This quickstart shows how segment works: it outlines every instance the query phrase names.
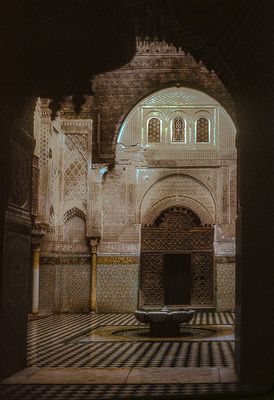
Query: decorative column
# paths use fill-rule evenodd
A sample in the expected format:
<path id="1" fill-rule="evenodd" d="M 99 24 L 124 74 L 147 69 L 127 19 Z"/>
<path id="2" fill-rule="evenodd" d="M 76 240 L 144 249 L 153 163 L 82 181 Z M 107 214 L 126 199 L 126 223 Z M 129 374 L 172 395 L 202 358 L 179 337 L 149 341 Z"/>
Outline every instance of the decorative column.
<path id="1" fill-rule="evenodd" d="M 42 238 L 46 232 L 47 225 L 42 223 L 35 223 L 33 220 L 32 231 L 32 269 L 33 273 L 32 278 L 32 307 L 31 311 L 33 315 L 39 313 L 39 279 L 40 257 L 40 246 Z"/>
<path id="2" fill-rule="evenodd" d="M 97 300 L 96 296 L 97 286 L 97 248 L 99 241 L 99 237 L 90 237 L 89 240 L 91 248 L 91 275 L 90 296 L 90 310 L 96 312 L 97 306 Z"/>
<path id="3" fill-rule="evenodd" d="M 102 164 L 91 164 L 88 172 L 89 176 L 88 185 L 88 189 L 87 216 L 87 238 L 91 248 L 91 273 L 90 280 L 91 278 L 90 293 L 90 310 L 96 312 L 97 308 L 97 294 L 96 296 L 97 288 L 97 250 L 101 235 L 102 217 L 102 189 L 103 177 L 108 169 L 106 165 Z"/>

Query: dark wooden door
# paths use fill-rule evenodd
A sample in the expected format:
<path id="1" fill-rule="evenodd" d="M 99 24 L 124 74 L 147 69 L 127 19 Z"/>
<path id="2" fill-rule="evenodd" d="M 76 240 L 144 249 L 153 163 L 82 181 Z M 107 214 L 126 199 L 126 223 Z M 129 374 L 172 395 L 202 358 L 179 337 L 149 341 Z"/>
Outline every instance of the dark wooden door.
<path id="1" fill-rule="evenodd" d="M 191 302 L 191 256 L 190 254 L 165 254 L 164 259 L 164 277 L 165 305 L 177 305 L 190 304 Z"/>

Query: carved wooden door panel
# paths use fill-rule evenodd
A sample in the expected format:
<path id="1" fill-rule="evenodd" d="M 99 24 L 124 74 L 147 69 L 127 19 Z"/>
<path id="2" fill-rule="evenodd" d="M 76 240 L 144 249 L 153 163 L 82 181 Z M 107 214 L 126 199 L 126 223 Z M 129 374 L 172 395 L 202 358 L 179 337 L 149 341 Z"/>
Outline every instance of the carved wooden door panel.
<path id="1" fill-rule="evenodd" d="M 213 306 L 214 290 L 213 262 L 213 257 L 212 253 L 193 253 L 192 256 L 192 305 L 203 306 Z"/>
<path id="2" fill-rule="evenodd" d="M 143 253 L 141 259 L 142 270 L 141 273 L 141 306 L 146 305 L 159 306 L 164 305 L 164 298 L 163 275 L 163 254 L 159 253 Z"/>
<path id="3" fill-rule="evenodd" d="M 157 218 L 152 226 L 142 228 L 141 252 L 141 269 L 140 274 L 141 280 L 140 297 L 139 302 L 140 306 L 162 306 L 165 304 L 184 305 L 188 304 L 194 307 L 213 307 L 214 299 L 213 249 L 214 231 L 212 227 L 203 226 L 196 215 L 190 210 L 173 207 L 170 209 L 166 210 Z M 189 264 L 184 271 L 176 271 L 176 257 L 184 256 L 189 255 Z M 174 281 L 174 276 L 169 275 L 166 270 L 165 259 L 169 255 L 175 257 L 170 264 L 170 273 L 178 274 L 179 283 Z M 166 287 L 172 282 L 178 293 L 174 297 L 168 295 L 167 290 L 174 290 Z M 185 295 L 180 297 L 180 284 Z"/>

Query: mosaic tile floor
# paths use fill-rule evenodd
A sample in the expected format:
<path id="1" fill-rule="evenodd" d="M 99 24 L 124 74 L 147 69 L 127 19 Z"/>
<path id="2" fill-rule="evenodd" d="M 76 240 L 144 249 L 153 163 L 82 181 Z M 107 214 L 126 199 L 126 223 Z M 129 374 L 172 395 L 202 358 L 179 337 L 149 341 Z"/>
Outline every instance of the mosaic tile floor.
<path id="1" fill-rule="evenodd" d="M 104 341 L 79 343 L 76 339 L 80 336 L 87 334 L 94 328 L 101 326 L 119 326 L 140 325 L 132 314 L 97 314 L 64 314 L 51 316 L 38 320 L 29 323 L 28 344 L 28 366 L 51 367 L 161 367 L 197 367 L 201 366 L 216 367 L 234 367 L 234 345 L 233 341 L 154 342 L 114 342 Z M 230 325 L 234 323 L 234 315 L 230 313 L 198 313 L 190 325 Z"/>
<path id="2" fill-rule="evenodd" d="M 84 399 L 87 400 L 93 399 L 97 400 L 117 399 L 147 398 L 160 398 L 164 399 L 169 398 L 175 399 L 194 398 L 202 398 L 204 395 L 208 399 L 225 393 L 226 396 L 245 391 L 244 387 L 240 388 L 238 384 L 200 384 L 168 385 L 160 384 L 158 385 L 3 385 L 1 393 L 3 399 L 8 400 L 24 399 L 31 400 L 67 399 L 72 400 Z"/>
<path id="3" fill-rule="evenodd" d="M 72 367 L 76 368 L 89 367 L 103 368 L 126 367 L 134 368 L 163 367 L 234 367 L 234 341 L 222 341 L 128 342 L 96 342 L 80 343 L 76 339 L 101 326 L 135 326 L 139 325 L 132 314 L 70 314 L 54 315 L 29 322 L 28 341 L 28 367 Z M 95 399 L 147 397 L 194 397 L 203 394 L 213 395 L 223 393 L 227 394 L 246 389 L 234 383 L 206 384 L 107 384 L 92 384 L 80 385 L 74 384 L 58 385 L 36 384 L 0 385 L 1 398 L 10 399 L 82 399 Z M 190 325 L 234 325 L 234 315 L 230 313 L 197 313 Z"/>

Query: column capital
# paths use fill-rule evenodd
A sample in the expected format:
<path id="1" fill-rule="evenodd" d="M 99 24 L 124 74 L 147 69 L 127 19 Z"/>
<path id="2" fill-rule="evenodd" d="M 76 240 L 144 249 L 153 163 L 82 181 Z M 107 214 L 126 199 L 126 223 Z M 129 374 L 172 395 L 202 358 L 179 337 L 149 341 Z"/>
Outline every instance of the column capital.
<path id="1" fill-rule="evenodd" d="M 98 238 L 99 241 L 101 236 L 100 229 L 98 227 L 94 226 L 92 226 L 88 225 L 87 228 L 87 236 L 88 240 L 92 239 L 93 238 Z"/>
<path id="2" fill-rule="evenodd" d="M 88 240 L 91 247 L 91 249 L 92 253 L 96 253 L 97 251 L 97 247 L 99 243 L 100 240 L 100 236 L 88 236 Z"/>
<path id="3" fill-rule="evenodd" d="M 31 241 L 33 249 L 34 250 L 35 250 L 37 246 L 39 249 L 42 240 L 43 234 L 36 233 L 32 233 L 31 237 Z"/>
<path id="4" fill-rule="evenodd" d="M 38 242 L 33 242 L 32 240 L 32 250 L 35 251 L 40 251 L 40 241 Z"/>
<path id="5" fill-rule="evenodd" d="M 35 216 L 32 216 L 32 232 L 31 234 L 32 238 L 36 238 L 37 241 L 39 237 L 40 242 L 42 238 L 47 231 L 49 227 L 48 224 L 41 222 L 37 222 Z"/>

